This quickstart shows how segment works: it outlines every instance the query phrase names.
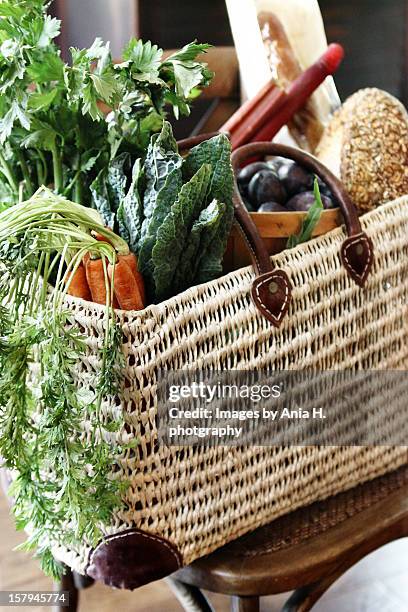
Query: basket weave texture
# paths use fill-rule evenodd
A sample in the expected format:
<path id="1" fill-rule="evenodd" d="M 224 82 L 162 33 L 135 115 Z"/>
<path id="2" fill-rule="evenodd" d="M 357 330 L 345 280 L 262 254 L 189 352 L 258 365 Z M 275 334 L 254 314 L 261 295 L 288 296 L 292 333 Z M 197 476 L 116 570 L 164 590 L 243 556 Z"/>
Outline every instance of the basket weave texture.
<path id="1" fill-rule="evenodd" d="M 106 535 L 134 527 L 165 538 L 178 548 L 187 564 L 245 533 L 295 509 L 329 497 L 406 464 L 408 459 L 407 447 L 219 447 L 208 449 L 201 447 L 168 448 L 157 443 L 157 375 L 161 369 L 303 369 L 408 369 L 408 196 L 367 213 L 361 218 L 363 229 L 374 240 L 375 264 L 364 289 L 360 289 L 348 277 L 340 259 L 340 247 L 346 236 L 342 227 L 273 258 L 275 264 L 289 275 L 293 288 L 293 298 L 288 315 L 278 330 L 258 313 L 249 296 L 254 273 L 251 267 L 241 269 L 210 283 L 193 288 L 165 302 L 134 313 L 117 312 L 122 326 L 126 363 L 123 393 L 104 406 L 105 419 L 121 413 L 125 422 L 122 439 L 138 438 L 139 446 L 124 452 L 114 476 L 130 481 L 123 507 L 105 528 Z M 87 336 L 87 353 L 77 370 L 78 384 L 93 387 L 100 366 L 97 348 L 102 343 L 104 308 L 68 297 L 73 320 Z M 79 550 L 56 549 L 56 555 L 77 571 L 84 573 L 90 549 L 85 542 Z"/>

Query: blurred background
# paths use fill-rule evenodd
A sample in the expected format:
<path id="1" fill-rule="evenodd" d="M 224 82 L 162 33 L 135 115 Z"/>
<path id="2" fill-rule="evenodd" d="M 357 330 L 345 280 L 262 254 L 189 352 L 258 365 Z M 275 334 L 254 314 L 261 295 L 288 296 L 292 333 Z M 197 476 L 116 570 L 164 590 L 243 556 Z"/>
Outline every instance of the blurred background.
<path id="1" fill-rule="evenodd" d="M 132 35 L 151 40 L 165 49 L 178 47 L 196 38 L 203 42 L 208 42 L 218 46 L 232 46 L 232 38 L 224 0 L 100 0 L 54 0 L 52 11 L 62 19 L 64 24 L 60 42 L 65 59 L 69 59 L 69 46 L 85 47 L 92 43 L 97 31 L 103 39 L 111 41 L 114 56 L 120 57 L 122 47 Z M 387 90 L 408 105 L 408 85 L 406 76 L 408 72 L 408 3 L 404 0 L 319 0 L 326 27 L 329 42 L 337 41 L 343 44 L 346 50 L 346 58 L 336 77 L 336 83 L 342 99 L 361 87 L 374 86 Z M 192 116 L 177 126 L 178 137 L 186 136 L 194 129 L 218 127 L 214 118 L 209 126 L 205 120 L 219 101 L 207 100 L 197 102 Z M 238 86 L 235 92 L 228 90 L 228 96 L 238 100 Z M 231 99 L 228 106 L 224 104 L 225 113 L 231 113 Z M 219 121 L 223 113 L 219 111 Z"/>

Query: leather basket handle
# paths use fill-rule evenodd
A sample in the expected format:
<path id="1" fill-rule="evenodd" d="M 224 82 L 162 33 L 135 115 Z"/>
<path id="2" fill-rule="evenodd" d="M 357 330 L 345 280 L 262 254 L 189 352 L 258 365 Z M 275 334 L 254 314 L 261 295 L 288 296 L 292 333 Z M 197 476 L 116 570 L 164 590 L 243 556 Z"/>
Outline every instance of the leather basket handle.
<path id="1" fill-rule="evenodd" d="M 282 269 L 275 269 L 265 245 L 240 196 L 237 197 L 237 187 L 235 184 L 234 205 L 235 223 L 248 249 L 257 275 L 252 285 L 251 294 L 253 302 L 258 309 L 275 327 L 279 327 L 287 312 L 291 301 L 292 286 L 287 275 Z"/>
<path id="2" fill-rule="evenodd" d="M 338 202 L 345 221 L 348 236 L 341 248 L 341 258 L 349 276 L 360 286 L 364 285 L 373 263 L 373 246 L 371 240 L 362 230 L 356 208 L 339 180 L 323 165 L 314 157 L 296 148 L 269 142 L 259 142 L 239 147 L 232 155 L 232 164 L 235 176 L 245 161 L 253 157 L 278 156 L 295 161 L 318 176 L 329 188 Z M 290 305 L 292 288 L 288 276 L 283 270 L 275 268 L 263 241 L 242 200 L 236 180 L 235 180 L 233 197 L 234 203 L 235 222 L 244 240 L 257 274 L 251 289 L 252 298 L 259 311 L 277 328 L 282 322 Z M 186 152 L 192 147 L 216 135 L 216 133 L 204 134 L 183 140 L 178 142 L 180 153 Z"/>
<path id="3" fill-rule="evenodd" d="M 344 219 L 348 237 L 343 244 L 341 250 L 342 261 L 350 277 L 360 286 L 364 286 L 373 263 L 373 246 L 371 240 L 362 230 L 356 207 L 350 198 L 339 179 L 313 156 L 305 152 L 295 148 L 283 145 L 266 142 L 261 142 L 242 146 L 232 154 L 232 163 L 235 175 L 246 160 L 253 157 L 278 156 L 293 160 L 319 177 L 329 188 L 338 203 Z M 240 195 L 237 184 L 235 180 L 234 197 L 234 204 L 236 208 L 241 209 L 245 208 Z"/>

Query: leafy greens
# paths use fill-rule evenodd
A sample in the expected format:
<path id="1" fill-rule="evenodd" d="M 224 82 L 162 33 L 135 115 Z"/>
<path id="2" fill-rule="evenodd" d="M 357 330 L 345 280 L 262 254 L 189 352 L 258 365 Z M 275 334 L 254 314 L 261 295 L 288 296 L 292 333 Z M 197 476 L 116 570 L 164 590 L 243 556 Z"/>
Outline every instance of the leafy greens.
<path id="1" fill-rule="evenodd" d="M 231 150 L 230 143 L 226 135 L 220 134 L 194 147 L 185 159 L 179 154 L 169 122 L 164 122 L 161 132 L 152 136 L 144 163 L 140 159 L 134 164 L 132 185 L 121 191 L 123 199 L 119 202 L 108 195 L 112 187 L 112 175 L 109 171 L 99 176 L 94 186 L 94 205 L 102 214 L 106 224 L 118 231 L 138 256 L 139 270 L 144 276 L 151 301 L 158 302 L 168 298 L 191 286 L 215 279 L 222 273 L 222 262 L 233 219 L 233 173 L 230 160 Z M 117 175 L 116 182 L 121 181 Z"/>
<path id="2" fill-rule="evenodd" d="M 213 76 L 204 63 L 197 62 L 196 57 L 208 49 L 209 45 L 192 42 L 166 59 L 160 47 L 133 38 L 124 50 L 122 63 L 113 63 L 109 44 L 97 38 L 89 49 L 71 49 L 72 65 L 64 62 L 54 41 L 60 30 L 60 22 L 47 14 L 48 0 L 2 0 L 0 7 L 0 203 L 8 204 L 28 198 L 42 185 L 52 185 L 57 193 L 85 205 L 92 203 L 92 185 L 100 174 L 112 171 L 116 160 L 119 165 L 126 155 L 131 168 L 138 157 L 144 154 L 152 134 L 160 131 L 167 106 L 172 107 L 176 117 L 190 113 L 189 103 L 198 88 L 205 87 Z M 103 210 L 102 200 L 107 197 L 102 192 L 100 204 Z"/>

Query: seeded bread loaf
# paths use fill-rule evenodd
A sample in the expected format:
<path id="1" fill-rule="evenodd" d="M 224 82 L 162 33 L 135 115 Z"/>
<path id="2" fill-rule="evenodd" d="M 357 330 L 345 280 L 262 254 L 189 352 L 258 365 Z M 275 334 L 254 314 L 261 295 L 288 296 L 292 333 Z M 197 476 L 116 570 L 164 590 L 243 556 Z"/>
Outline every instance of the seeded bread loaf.
<path id="1" fill-rule="evenodd" d="M 316 156 L 340 178 L 354 201 L 362 212 L 372 209 L 381 204 L 408 193 L 408 114 L 403 105 L 395 98 L 386 92 L 373 88 L 367 88 L 359 91 L 348 99 L 335 114 L 331 123 L 325 131 L 316 151 Z"/>

